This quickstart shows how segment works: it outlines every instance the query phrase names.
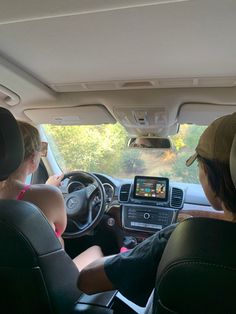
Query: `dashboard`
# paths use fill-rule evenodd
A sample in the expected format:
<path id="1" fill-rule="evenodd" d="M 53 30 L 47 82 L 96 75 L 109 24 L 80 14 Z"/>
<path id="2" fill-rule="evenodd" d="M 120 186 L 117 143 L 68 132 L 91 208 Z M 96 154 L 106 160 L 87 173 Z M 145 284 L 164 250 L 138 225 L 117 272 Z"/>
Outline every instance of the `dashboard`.
<path id="1" fill-rule="evenodd" d="M 102 219 L 98 227 L 105 236 L 111 239 L 115 237 L 118 248 L 125 246 L 131 248 L 138 243 L 143 241 L 152 234 L 165 227 L 173 223 L 178 222 L 191 217 L 207 217 L 227 220 L 223 213 L 215 211 L 209 204 L 200 185 L 187 183 L 171 182 L 168 178 L 156 177 L 148 177 L 138 176 L 133 179 L 122 179 L 99 173 L 92 173 L 102 182 L 106 196 L 106 209 Z M 74 191 L 82 189 L 90 184 L 85 179 L 76 174 L 68 178 L 64 179 L 60 188 L 65 195 Z M 118 251 L 108 251 L 107 254 L 115 253 Z"/>
<path id="2" fill-rule="evenodd" d="M 161 177 L 139 176 L 135 176 L 133 180 L 124 181 L 100 174 L 95 174 L 101 181 L 105 191 L 106 199 L 106 212 L 109 213 L 114 207 L 118 208 L 121 227 L 125 230 L 142 231 L 152 233 L 165 227 L 172 223 L 176 222 L 179 210 L 182 209 L 184 201 L 184 190 L 180 188 L 170 185 L 168 178 Z M 80 190 L 91 184 L 82 177 L 81 178 L 79 173 L 63 180 L 61 188 L 62 193 L 65 194 Z"/>
<path id="3" fill-rule="evenodd" d="M 97 173 L 93 173 L 101 182 L 104 188 L 106 196 L 106 208 L 102 219 L 98 226 L 99 231 L 104 235 L 103 242 L 112 241 L 110 248 L 106 254 L 115 254 L 119 248 L 124 247 L 131 248 L 151 235 L 161 229 L 173 223 L 178 222 L 191 217 L 203 217 L 228 220 L 223 213 L 214 210 L 209 204 L 200 185 L 194 184 L 176 182 L 172 182 L 167 178 L 138 176 L 131 179 L 125 179 L 115 178 L 105 174 Z M 67 194 L 87 187 L 90 183 L 80 176 L 79 172 L 74 175 L 63 180 L 60 188 L 63 194 Z"/>

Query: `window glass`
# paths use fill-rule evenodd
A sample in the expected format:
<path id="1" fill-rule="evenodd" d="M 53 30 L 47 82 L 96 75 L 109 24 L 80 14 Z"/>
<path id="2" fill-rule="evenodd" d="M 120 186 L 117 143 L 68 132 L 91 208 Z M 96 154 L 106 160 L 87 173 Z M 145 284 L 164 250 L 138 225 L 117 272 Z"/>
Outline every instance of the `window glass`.
<path id="1" fill-rule="evenodd" d="M 203 131 L 206 127 L 194 125 L 181 125 L 178 134 L 171 137 L 172 145 L 172 150 L 155 150 L 127 149 L 128 134 L 120 124 L 116 123 L 117 124 L 93 126 L 62 126 L 44 125 L 43 127 L 49 142 L 50 146 L 59 165 L 64 172 L 76 170 L 81 170 L 91 172 L 97 172 L 107 174 L 119 178 L 132 178 L 136 175 L 161 176 L 169 177 L 172 181 L 176 181 L 192 183 L 199 183 L 197 167 L 196 162 L 190 167 L 185 167 L 185 161 L 193 154 L 199 138 Z"/>

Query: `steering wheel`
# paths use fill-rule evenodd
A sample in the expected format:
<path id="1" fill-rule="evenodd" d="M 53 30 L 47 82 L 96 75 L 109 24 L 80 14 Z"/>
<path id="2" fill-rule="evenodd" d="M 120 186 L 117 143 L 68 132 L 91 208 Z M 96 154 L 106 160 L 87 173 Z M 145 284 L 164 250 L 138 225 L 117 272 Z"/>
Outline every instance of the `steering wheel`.
<path id="1" fill-rule="evenodd" d="M 100 180 L 94 175 L 90 173 L 79 171 L 71 172 L 65 174 L 63 180 L 67 178 L 76 177 L 80 178 L 84 181 L 90 184 L 85 187 L 67 194 L 64 199 L 67 216 L 67 225 L 72 227 L 74 231 L 68 231 L 66 230 L 63 234 L 63 238 L 76 238 L 80 237 L 84 235 L 95 228 L 102 218 L 105 210 L 106 201 L 105 192 L 104 188 Z M 99 207 L 96 215 L 94 218 L 93 215 L 94 207 L 99 204 Z M 94 199 L 99 193 L 99 202 L 96 203 Z"/>

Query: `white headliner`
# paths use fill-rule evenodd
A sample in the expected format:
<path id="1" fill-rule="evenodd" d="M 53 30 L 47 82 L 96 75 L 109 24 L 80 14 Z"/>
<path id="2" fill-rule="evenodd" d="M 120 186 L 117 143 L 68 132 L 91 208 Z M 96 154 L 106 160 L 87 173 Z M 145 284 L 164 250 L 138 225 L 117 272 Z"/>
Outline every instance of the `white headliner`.
<path id="1" fill-rule="evenodd" d="M 236 44 L 235 37 L 236 21 L 235 17 L 236 9 L 236 1 L 204 0 L 194 0 L 172 3 L 162 1 L 154 6 L 155 1 L 48 1 L 40 2 L 40 9 L 30 1 L 4 1 L 4 7 L 1 6 L 0 29 L 1 54 L 48 85 L 98 81 L 162 78 L 232 76 L 236 75 Z"/>
<path id="2" fill-rule="evenodd" d="M 148 132 L 159 134 L 176 132 L 178 120 L 209 123 L 216 116 L 215 109 L 224 106 L 220 112 L 226 113 L 236 110 L 236 43 L 235 39 L 236 19 L 236 1 L 230 0 L 105 0 L 46 0 L 42 1 L 22 0 L 0 0 L 0 104 L 8 108 L 18 117 L 26 119 L 25 110 L 41 108 L 41 119 L 34 122 L 43 122 L 43 108 L 64 108 L 59 112 L 67 118 L 67 108 L 84 105 L 103 105 L 111 115 L 125 125 L 131 134 L 144 134 Z M 199 113 L 194 115 L 187 105 L 181 114 L 179 107 L 187 103 L 200 104 Z M 165 121 L 166 125 L 153 128 L 152 121 L 153 117 L 158 121 Z M 133 122 L 145 117 L 147 123 L 143 125 Z M 86 122 L 92 114 L 89 110 Z M 202 118 L 204 110 L 208 113 Z M 205 108 L 201 113 L 200 108 Z"/>

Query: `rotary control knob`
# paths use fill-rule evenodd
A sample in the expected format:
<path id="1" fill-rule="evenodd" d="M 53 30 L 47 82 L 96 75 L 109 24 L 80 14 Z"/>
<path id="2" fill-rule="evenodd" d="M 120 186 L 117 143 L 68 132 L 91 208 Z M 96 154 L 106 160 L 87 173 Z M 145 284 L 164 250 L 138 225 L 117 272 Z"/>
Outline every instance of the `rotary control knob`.
<path id="1" fill-rule="evenodd" d="M 148 213 L 144 213 L 144 219 L 149 219 L 150 218 L 150 214 Z"/>
<path id="2" fill-rule="evenodd" d="M 111 217 L 107 219 L 107 225 L 111 227 L 113 227 L 115 224 L 115 219 Z"/>

